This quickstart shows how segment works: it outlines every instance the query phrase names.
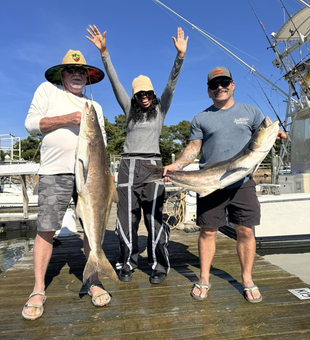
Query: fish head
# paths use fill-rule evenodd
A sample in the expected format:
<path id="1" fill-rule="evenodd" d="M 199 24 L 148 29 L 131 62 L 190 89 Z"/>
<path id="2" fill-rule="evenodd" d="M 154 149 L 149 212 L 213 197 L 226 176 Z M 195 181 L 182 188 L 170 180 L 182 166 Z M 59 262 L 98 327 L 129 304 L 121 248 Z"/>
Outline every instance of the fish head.
<path id="1" fill-rule="evenodd" d="M 250 150 L 261 152 L 269 152 L 269 151 L 274 143 L 278 134 L 279 128 L 279 121 L 272 122 L 269 118 L 270 117 L 265 117 L 256 131 L 252 137 L 251 141 L 249 142 L 249 146 L 248 146 Z"/>
<path id="2" fill-rule="evenodd" d="M 95 136 L 102 135 L 96 111 L 93 105 L 92 104 L 89 108 L 87 101 L 82 111 L 80 126 L 80 133 L 83 137 L 91 139 Z"/>

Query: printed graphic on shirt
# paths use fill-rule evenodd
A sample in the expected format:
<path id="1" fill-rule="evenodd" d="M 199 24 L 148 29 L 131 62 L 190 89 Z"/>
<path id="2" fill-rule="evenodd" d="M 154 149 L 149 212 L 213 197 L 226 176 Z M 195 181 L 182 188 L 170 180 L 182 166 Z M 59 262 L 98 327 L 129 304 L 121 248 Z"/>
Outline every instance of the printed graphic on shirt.
<path id="1" fill-rule="evenodd" d="M 243 117 L 245 118 L 235 118 L 234 121 L 235 124 L 242 124 L 246 125 L 248 123 L 249 119 L 248 117 Z"/>

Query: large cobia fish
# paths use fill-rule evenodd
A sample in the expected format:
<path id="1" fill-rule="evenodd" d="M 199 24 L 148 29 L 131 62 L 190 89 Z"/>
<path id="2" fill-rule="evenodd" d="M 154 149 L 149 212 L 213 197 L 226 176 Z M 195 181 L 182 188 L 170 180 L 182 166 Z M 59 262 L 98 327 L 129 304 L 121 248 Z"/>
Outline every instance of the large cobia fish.
<path id="1" fill-rule="evenodd" d="M 100 272 L 118 282 L 118 278 L 112 266 L 104 254 L 102 247 L 106 228 L 111 208 L 112 202 L 118 203 L 118 195 L 108 165 L 105 146 L 97 115 L 93 106 L 88 107 L 87 102 L 82 112 L 76 157 L 75 173 L 78 198 L 76 212 L 78 217 L 82 219 L 84 230 L 88 238 L 91 251 L 83 273 L 83 282 L 85 283 L 90 276 L 96 272 Z"/>
<path id="2" fill-rule="evenodd" d="M 202 197 L 206 196 L 218 189 L 222 189 L 240 180 L 250 173 L 254 173 L 260 164 L 266 156 L 275 142 L 279 129 L 278 120 L 273 123 L 267 116 L 262 122 L 250 140 L 240 152 L 233 157 L 227 160 L 207 165 L 200 170 L 192 171 L 167 171 L 166 177 L 169 177 L 173 183 L 196 192 Z M 150 176 L 145 179 L 144 183 L 157 181 L 163 178 L 163 168 L 150 164 L 142 164 L 151 171 Z"/>

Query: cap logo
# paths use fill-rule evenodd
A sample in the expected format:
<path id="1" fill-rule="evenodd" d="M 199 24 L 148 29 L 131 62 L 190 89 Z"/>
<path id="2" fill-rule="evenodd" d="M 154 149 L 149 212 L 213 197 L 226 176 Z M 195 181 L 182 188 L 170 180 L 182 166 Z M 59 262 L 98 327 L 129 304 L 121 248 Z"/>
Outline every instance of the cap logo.
<path id="1" fill-rule="evenodd" d="M 77 62 L 80 60 L 80 55 L 76 53 L 74 54 L 72 54 L 72 57 L 76 63 Z"/>
<path id="2" fill-rule="evenodd" d="M 216 70 L 212 73 L 214 74 L 212 75 L 223 74 L 223 70 L 219 69 L 221 70 Z"/>

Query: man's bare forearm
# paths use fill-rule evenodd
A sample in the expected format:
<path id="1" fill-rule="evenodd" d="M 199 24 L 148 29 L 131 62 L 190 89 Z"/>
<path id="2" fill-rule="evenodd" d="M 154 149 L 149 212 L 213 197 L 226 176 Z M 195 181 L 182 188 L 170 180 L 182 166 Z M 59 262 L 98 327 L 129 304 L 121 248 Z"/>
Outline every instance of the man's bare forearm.
<path id="1" fill-rule="evenodd" d="M 180 169 L 185 167 L 194 161 L 199 154 L 200 153 L 201 145 L 202 140 L 191 140 L 188 145 L 184 150 L 181 156 L 178 160 L 175 161 L 175 163 Z"/>
<path id="2" fill-rule="evenodd" d="M 60 116 L 52 117 L 46 117 L 41 119 L 40 122 L 40 131 L 43 133 L 49 132 L 55 130 L 56 130 L 65 126 L 74 125 L 79 125 L 80 123 L 81 116 L 81 112 L 76 112 L 69 114 Z"/>

